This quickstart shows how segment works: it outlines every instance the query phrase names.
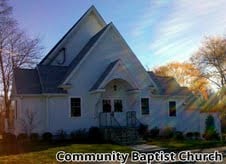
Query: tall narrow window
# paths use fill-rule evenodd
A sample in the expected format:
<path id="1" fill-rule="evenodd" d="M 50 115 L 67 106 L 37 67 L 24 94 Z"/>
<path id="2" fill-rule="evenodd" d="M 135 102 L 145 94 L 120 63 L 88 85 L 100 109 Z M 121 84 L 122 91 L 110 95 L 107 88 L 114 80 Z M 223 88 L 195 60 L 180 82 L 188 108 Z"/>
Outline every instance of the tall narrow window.
<path id="1" fill-rule="evenodd" d="M 123 107 L 122 100 L 118 99 L 115 99 L 114 102 L 114 111 L 117 112 L 122 112 L 123 111 Z"/>
<path id="2" fill-rule="evenodd" d="M 71 98 L 71 117 L 77 117 L 81 116 L 81 99 L 79 98 Z"/>
<path id="3" fill-rule="evenodd" d="M 102 101 L 102 105 L 103 111 L 105 113 L 111 112 L 111 100 L 105 99 Z"/>
<path id="4" fill-rule="evenodd" d="M 141 111 L 142 115 L 150 114 L 149 113 L 149 99 L 147 98 L 141 98 Z"/>
<path id="5" fill-rule="evenodd" d="M 11 104 L 11 106 L 13 110 L 13 114 L 15 119 L 17 119 L 17 109 L 18 111 L 17 106 L 17 100 L 13 100 Z"/>
<path id="6" fill-rule="evenodd" d="M 174 101 L 170 101 L 169 104 L 169 116 L 172 117 L 176 117 L 176 102 Z"/>

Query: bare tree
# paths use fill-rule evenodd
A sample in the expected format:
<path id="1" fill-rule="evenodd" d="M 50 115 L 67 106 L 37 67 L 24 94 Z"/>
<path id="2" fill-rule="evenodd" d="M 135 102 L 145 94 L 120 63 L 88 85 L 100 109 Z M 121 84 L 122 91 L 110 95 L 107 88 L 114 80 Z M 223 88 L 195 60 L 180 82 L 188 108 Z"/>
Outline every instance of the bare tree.
<path id="1" fill-rule="evenodd" d="M 225 87 L 223 86 L 226 85 L 226 38 L 222 37 L 207 37 L 205 39 L 197 53 L 194 54 L 191 58 L 192 63 L 200 70 L 202 78 L 203 77 L 204 77 L 214 84 L 219 88 Z"/>
<path id="2" fill-rule="evenodd" d="M 38 118 L 37 115 L 38 114 L 37 111 L 32 110 L 30 109 L 26 109 L 23 114 L 26 117 L 24 117 L 20 119 L 20 123 L 22 127 L 22 129 L 25 133 L 29 135 L 37 128 L 39 123 L 40 123 L 40 120 L 36 119 Z"/>
<path id="3" fill-rule="evenodd" d="M 39 53 L 41 49 L 39 45 L 39 39 L 35 38 L 34 39 L 27 36 L 24 31 L 23 31 L 18 27 L 17 22 L 12 16 L 12 9 L 13 8 L 8 5 L 7 0 L 0 0 L 0 56 L 0 76 L 1 76 L 0 80 L 1 86 L 3 90 L 4 104 L 6 112 L 6 118 L 10 117 L 9 116 L 9 111 L 11 102 L 10 93 L 11 88 L 12 84 L 13 69 L 19 67 L 30 67 L 34 65 L 37 61 L 39 57 L 38 56 Z"/>

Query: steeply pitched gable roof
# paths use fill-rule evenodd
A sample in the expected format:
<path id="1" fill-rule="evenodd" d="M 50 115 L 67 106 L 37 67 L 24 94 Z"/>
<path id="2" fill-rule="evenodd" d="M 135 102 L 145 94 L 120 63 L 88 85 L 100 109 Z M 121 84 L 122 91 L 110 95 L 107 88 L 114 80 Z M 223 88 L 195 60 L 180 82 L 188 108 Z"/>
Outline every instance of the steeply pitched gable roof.
<path id="1" fill-rule="evenodd" d="M 158 87 L 160 96 L 161 95 L 165 95 L 182 96 L 187 96 L 193 93 L 187 89 L 189 88 L 185 87 L 181 87 L 173 77 L 160 76 L 156 75 L 152 72 L 148 72 L 150 77 L 151 77 L 151 78 L 155 83 Z"/>
<path id="2" fill-rule="evenodd" d="M 119 60 L 117 60 L 113 62 L 108 65 L 106 69 L 105 69 L 101 75 L 95 83 L 91 88 L 90 91 L 92 91 L 98 89 L 98 88 L 103 81 L 112 70 Z"/>
<path id="3" fill-rule="evenodd" d="M 91 38 L 88 42 L 82 49 L 79 53 L 73 60 L 69 66 L 69 68 L 65 75 L 63 80 L 62 81 L 63 83 L 66 79 L 72 72 L 80 63 L 85 56 L 86 56 L 89 51 L 102 35 L 110 25 L 109 23 L 108 25 L 107 25 L 101 30 Z"/>
<path id="4" fill-rule="evenodd" d="M 66 91 L 61 88 L 58 87 L 61 83 L 63 76 L 61 75 L 63 75 L 67 72 L 68 68 L 69 67 L 57 66 L 49 66 L 39 65 L 37 68 L 38 73 L 40 78 L 40 82 L 42 89 L 42 93 L 66 93 Z"/>
<path id="5" fill-rule="evenodd" d="M 63 42 L 63 40 L 67 39 L 74 29 L 77 28 L 77 27 L 82 21 L 88 15 L 92 12 L 96 14 L 99 19 L 101 23 L 102 21 L 103 25 L 107 25 L 106 24 L 103 18 L 102 17 L 93 5 L 82 15 L 82 16 L 69 30 L 57 43 L 49 52 L 41 61 L 39 64 L 41 65 L 45 63 L 46 62 L 50 63 L 47 60 L 54 51 L 55 50 L 56 50 L 59 45 Z M 52 62 L 52 59 L 51 60 Z"/>

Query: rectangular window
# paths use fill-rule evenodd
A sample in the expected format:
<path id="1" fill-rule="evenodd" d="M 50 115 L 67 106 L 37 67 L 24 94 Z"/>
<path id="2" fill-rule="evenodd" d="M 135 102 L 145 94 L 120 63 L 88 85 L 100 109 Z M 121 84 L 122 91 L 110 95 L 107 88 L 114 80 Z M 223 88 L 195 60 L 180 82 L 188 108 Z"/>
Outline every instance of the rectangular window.
<path id="1" fill-rule="evenodd" d="M 103 112 L 106 113 L 111 112 L 111 100 L 108 99 L 104 99 L 102 102 L 102 104 Z"/>
<path id="2" fill-rule="evenodd" d="M 71 109 L 71 117 L 77 117 L 81 116 L 81 98 L 71 98 L 71 103 L 70 101 Z"/>
<path id="3" fill-rule="evenodd" d="M 149 99 L 147 98 L 141 98 L 141 109 L 142 115 L 150 114 L 149 113 Z"/>
<path id="4" fill-rule="evenodd" d="M 169 116 L 172 117 L 176 117 L 176 102 L 174 101 L 170 101 L 169 104 Z"/>
<path id="5" fill-rule="evenodd" d="M 114 111 L 117 112 L 122 112 L 123 111 L 123 107 L 122 100 L 118 99 L 115 99 L 114 102 Z"/>

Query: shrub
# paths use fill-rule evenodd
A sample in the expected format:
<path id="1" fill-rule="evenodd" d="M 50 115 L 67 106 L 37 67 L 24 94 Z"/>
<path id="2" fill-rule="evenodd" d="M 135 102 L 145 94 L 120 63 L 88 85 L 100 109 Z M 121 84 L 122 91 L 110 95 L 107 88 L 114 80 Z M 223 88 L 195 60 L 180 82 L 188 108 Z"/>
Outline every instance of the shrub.
<path id="1" fill-rule="evenodd" d="M 160 129 L 158 127 L 154 127 L 154 128 L 150 130 L 150 136 L 154 138 L 158 137 L 159 135 Z"/>
<path id="2" fill-rule="evenodd" d="M 57 139 L 61 141 L 64 141 L 66 139 L 67 135 L 66 131 L 62 130 L 58 130 L 56 136 L 57 134 Z"/>
<path id="3" fill-rule="evenodd" d="M 15 135 L 11 133 L 4 133 L 2 134 L 3 140 L 3 142 L 8 143 L 15 143 L 16 141 L 16 135 Z"/>
<path id="4" fill-rule="evenodd" d="M 203 135 L 203 139 L 204 138 L 207 140 L 219 140 L 220 139 L 219 134 L 215 131 L 217 130 L 212 129 L 214 130 L 210 130 L 206 131 Z"/>
<path id="5" fill-rule="evenodd" d="M 194 132 L 193 134 L 195 139 L 199 139 L 200 137 L 200 133 L 198 132 Z"/>
<path id="6" fill-rule="evenodd" d="M 87 133 L 86 129 L 80 129 L 78 130 L 72 131 L 70 135 L 72 140 L 76 142 L 77 143 L 84 143 L 88 141 L 87 138 L 88 140 L 88 131 Z"/>
<path id="7" fill-rule="evenodd" d="M 46 132 L 42 134 L 42 140 L 46 142 L 51 142 L 52 140 L 52 133 L 48 132 Z"/>
<path id="8" fill-rule="evenodd" d="M 192 132 L 187 132 L 186 134 L 186 138 L 191 139 L 193 139 L 194 135 L 194 133 Z"/>
<path id="9" fill-rule="evenodd" d="M 30 136 L 30 140 L 33 141 L 38 141 L 39 139 L 39 134 L 37 133 L 31 133 Z"/>
<path id="10" fill-rule="evenodd" d="M 175 130 L 175 128 L 171 127 L 167 127 L 163 128 L 161 132 L 161 136 L 164 138 L 172 138 L 174 134 Z"/>
<path id="11" fill-rule="evenodd" d="M 20 133 L 17 137 L 17 141 L 20 143 L 24 143 L 28 141 L 28 135 L 25 133 Z"/>
<path id="12" fill-rule="evenodd" d="M 174 134 L 174 138 L 178 140 L 183 140 L 184 138 L 184 136 L 182 132 L 180 131 L 176 131 Z"/>
<path id="13" fill-rule="evenodd" d="M 88 136 L 89 142 L 94 143 L 102 143 L 104 141 L 103 136 L 99 128 L 97 127 L 92 127 L 89 129 Z"/>
<path id="14" fill-rule="evenodd" d="M 220 138 L 218 133 L 216 131 L 214 121 L 214 117 L 211 115 L 207 116 L 205 123 L 206 125 L 205 131 L 203 135 L 203 139 L 204 138 L 207 140 L 218 140 Z"/>

